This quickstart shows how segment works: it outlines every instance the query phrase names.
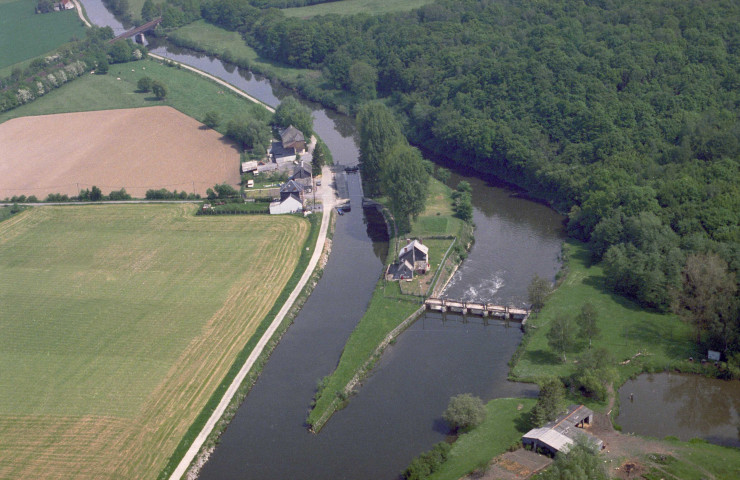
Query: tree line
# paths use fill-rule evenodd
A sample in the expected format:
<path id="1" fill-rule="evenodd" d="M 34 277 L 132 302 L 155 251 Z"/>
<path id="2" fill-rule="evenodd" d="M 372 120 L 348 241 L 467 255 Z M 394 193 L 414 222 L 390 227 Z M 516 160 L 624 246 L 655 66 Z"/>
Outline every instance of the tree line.
<path id="1" fill-rule="evenodd" d="M 0 112 L 7 111 L 34 100 L 78 77 L 92 68 L 99 74 L 106 74 L 110 64 L 140 60 L 147 57 L 147 48 L 135 44 L 130 40 L 121 40 L 111 44 L 107 42 L 114 37 L 111 27 L 94 27 L 86 30 L 86 38 L 68 43 L 59 48 L 53 54 L 33 59 L 26 68 L 14 67 L 8 76 L 0 79 Z"/>

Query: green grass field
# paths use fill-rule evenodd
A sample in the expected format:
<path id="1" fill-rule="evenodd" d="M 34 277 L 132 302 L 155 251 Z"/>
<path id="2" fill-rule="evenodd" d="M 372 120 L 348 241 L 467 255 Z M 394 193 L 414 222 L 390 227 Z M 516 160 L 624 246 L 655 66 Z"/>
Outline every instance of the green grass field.
<path id="1" fill-rule="evenodd" d="M 723 447 L 707 443 L 701 440 L 685 442 L 666 438 L 663 442 L 666 447 L 675 451 L 675 455 L 663 455 L 650 452 L 643 457 L 649 469 L 645 477 L 650 479 L 673 478 L 684 480 L 702 480 L 708 478 L 713 478 L 725 480 L 732 480 L 740 478 L 740 449 L 728 447 Z"/>
<path id="2" fill-rule="evenodd" d="M 84 27 L 75 10 L 42 14 L 35 14 L 36 1 L 30 0 L 18 0 L 12 1 L 0 0 L 0 69 L 11 66 L 17 63 L 43 54 L 52 50 L 61 44 L 70 41 L 73 37 L 84 38 Z"/>
<path id="3" fill-rule="evenodd" d="M 439 470 L 429 477 L 430 480 L 456 480 L 463 477 L 476 469 L 484 468 L 493 458 L 507 451 L 509 447 L 521 439 L 522 435 L 528 431 L 529 427 L 527 416 L 535 403 L 535 399 L 511 398 L 502 398 L 489 401 L 486 406 L 487 413 L 485 421 L 471 432 L 461 435 L 454 443 L 448 459 Z"/>
<path id="4" fill-rule="evenodd" d="M 155 478 L 238 355 L 293 275 L 309 231 L 309 221 L 293 216 L 193 216 L 195 205 L 131 205 L 123 206 L 41 207 L 32 209 L 0 222 L 0 384 L 13 387 L 0 389 L 0 478 Z"/>
<path id="5" fill-rule="evenodd" d="M 561 362 L 559 353 L 555 352 L 548 346 L 546 336 L 551 321 L 558 314 L 565 313 L 575 317 L 584 303 L 591 302 L 598 310 L 598 327 L 602 333 L 593 340 L 593 348 L 605 347 L 617 362 L 631 361 L 619 368 L 620 378 L 625 379 L 630 375 L 645 369 L 664 369 L 697 354 L 689 326 L 681 321 L 674 315 L 649 312 L 622 296 L 609 292 L 604 286 L 604 272 L 600 265 L 590 266 L 589 253 L 585 245 L 571 240 L 566 243 L 569 254 L 568 273 L 563 283 L 551 294 L 541 312 L 530 317 L 528 328 L 528 343 L 511 372 L 512 377 L 522 380 L 530 380 L 549 375 L 564 377 L 574 372 L 577 352 L 567 352 L 567 363 Z M 583 340 L 579 346 L 581 351 L 587 350 L 587 341 Z"/>
<path id="6" fill-rule="evenodd" d="M 321 76 L 321 72 L 315 70 L 291 68 L 263 58 L 252 48 L 247 45 L 239 33 L 226 30 L 201 20 L 182 26 L 171 35 L 197 44 L 203 50 L 220 55 L 229 50 L 235 59 L 245 59 L 263 70 L 267 69 L 283 79 L 294 80 L 302 77 L 317 78 Z"/>
<path id="7" fill-rule="evenodd" d="M 335 14 L 344 15 L 349 15 L 361 13 L 378 14 L 402 11 L 408 11 L 425 5 L 433 2 L 433 0 L 343 0 L 339 1 L 300 7 L 283 9 L 283 12 L 290 17 L 308 18 L 319 15 Z"/>
<path id="8" fill-rule="evenodd" d="M 35 101 L 4 113 L 0 115 L 0 123 L 13 118 L 25 116 L 72 112 L 168 105 L 193 118 L 202 120 L 206 112 L 213 110 L 219 112 L 221 119 L 218 131 L 225 133 L 227 124 L 230 119 L 239 116 L 245 116 L 267 120 L 272 116 L 264 107 L 238 96 L 227 89 L 186 70 L 165 66 L 154 60 L 143 61 L 112 65 L 107 75 L 85 75 L 55 90 Z M 151 93 L 138 93 L 136 84 L 142 76 L 148 76 L 165 84 L 168 91 L 167 99 L 161 101 L 156 100 Z"/>

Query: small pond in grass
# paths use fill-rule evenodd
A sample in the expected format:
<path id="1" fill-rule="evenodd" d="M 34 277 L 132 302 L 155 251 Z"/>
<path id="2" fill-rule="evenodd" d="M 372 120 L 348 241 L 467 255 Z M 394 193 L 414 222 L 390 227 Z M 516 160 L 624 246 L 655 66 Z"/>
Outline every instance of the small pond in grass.
<path id="1" fill-rule="evenodd" d="M 655 437 L 675 436 L 684 441 L 694 438 L 702 438 L 711 443 L 740 448 L 740 381 L 727 381 L 707 378 L 699 375 L 671 373 L 643 374 L 629 381 L 619 390 L 620 412 L 616 422 L 622 427 L 623 432 Z"/>

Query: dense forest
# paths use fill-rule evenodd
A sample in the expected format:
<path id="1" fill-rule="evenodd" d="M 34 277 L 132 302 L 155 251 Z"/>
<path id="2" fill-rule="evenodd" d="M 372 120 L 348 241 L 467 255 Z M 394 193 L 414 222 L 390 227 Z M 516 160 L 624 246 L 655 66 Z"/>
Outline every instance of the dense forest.
<path id="1" fill-rule="evenodd" d="M 610 287 L 660 311 L 676 307 L 680 291 L 685 288 L 687 256 L 693 253 L 717 255 L 721 266 L 736 276 L 740 266 L 740 18 L 740 3 L 732 0 L 545 0 L 441 0 L 411 12 L 385 15 L 325 16 L 304 20 L 288 19 L 277 9 L 258 9 L 248 0 L 204 0 L 200 12 L 207 21 L 239 33 L 265 57 L 296 67 L 319 69 L 324 72 L 322 85 L 300 85 L 305 91 L 320 89 L 323 100 L 353 108 L 377 97 L 395 109 L 410 141 L 480 172 L 498 174 L 547 199 L 568 214 L 568 233 L 591 244 L 594 259 L 604 261 Z M 730 316 L 737 324 L 737 305 Z"/>

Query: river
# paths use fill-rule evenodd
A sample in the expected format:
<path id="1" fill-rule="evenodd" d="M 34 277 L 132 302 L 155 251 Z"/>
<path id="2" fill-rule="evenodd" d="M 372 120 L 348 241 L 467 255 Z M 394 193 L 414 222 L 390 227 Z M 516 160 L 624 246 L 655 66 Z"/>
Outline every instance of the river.
<path id="1" fill-rule="evenodd" d="M 440 416 L 451 396 L 468 391 L 486 400 L 499 397 L 536 396 L 535 386 L 507 382 L 508 361 L 523 336 L 516 323 L 510 326 L 502 322 L 462 321 L 462 317 L 428 314 L 411 326 L 385 354 L 346 408 L 334 415 L 318 435 L 309 434 L 304 423 L 318 381 L 336 367 L 345 342 L 366 309 L 382 269 L 387 245 L 372 217 L 356 208 L 337 219 L 332 251 L 321 280 L 274 351 L 262 373 L 200 473 L 202 479 L 257 478 L 308 478 L 393 479 L 417 455 L 446 438 L 448 432 Z M 477 179 L 454 176 L 451 183 L 464 179 L 472 183 L 476 244 L 448 290 L 447 295 L 473 296 L 506 304 L 523 304 L 527 285 L 535 273 L 552 279 L 558 267 L 559 246 L 563 238 L 562 217 L 542 205 L 512 196 L 513 191 Z M 155 53 L 192 65 L 223 79 L 274 107 L 287 92 L 273 89 L 268 81 L 204 56 L 157 47 Z M 358 151 L 352 119 L 308 103 L 313 111 L 315 132 L 324 140 L 337 163 L 357 165 Z M 82 0 L 91 19 L 100 26 L 113 19 L 98 0 Z M 352 205 L 360 205 L 359 175 L 348 175 Z"/>

